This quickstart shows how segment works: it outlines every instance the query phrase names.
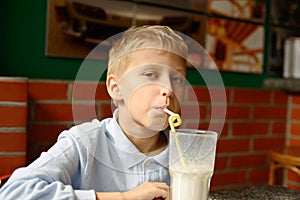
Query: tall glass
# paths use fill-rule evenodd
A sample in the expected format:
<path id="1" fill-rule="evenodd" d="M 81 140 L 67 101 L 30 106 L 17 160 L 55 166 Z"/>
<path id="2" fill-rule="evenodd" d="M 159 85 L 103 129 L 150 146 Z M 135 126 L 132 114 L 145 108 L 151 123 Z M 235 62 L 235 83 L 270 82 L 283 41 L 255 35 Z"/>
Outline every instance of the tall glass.
<path id="1" fill-rule="evenodd" d="M 207 200 L 209 195 L 210 182 L 214 169 L 216 146 L 218 135 L 216 132 L 210 131 L 187 129 L 178 129 L 175 133 L 171 131 L 169 139 L 170 151 L 169 168 L 171 179 L 171 189 L 170 200 Z"/>

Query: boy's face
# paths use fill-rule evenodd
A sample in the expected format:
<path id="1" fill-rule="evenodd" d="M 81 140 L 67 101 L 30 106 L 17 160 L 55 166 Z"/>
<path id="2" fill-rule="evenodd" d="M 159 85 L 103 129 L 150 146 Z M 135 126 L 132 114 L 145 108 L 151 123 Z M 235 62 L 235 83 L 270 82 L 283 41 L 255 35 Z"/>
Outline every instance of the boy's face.
<path id="1" fill-rule="evenodd" d="M 123 112 L 122 116 L 127 116 L 130 118 L 129 122 L 133 122 L 141 127 L 145 127 L 152 130 L 159 131 L 168 127 L 168 116 L 162 109 L 167 108 L 176 113 L 180 113 L 180 102 L 182 101 L 184 93 L 184 87 L 186 71 L 186 64 L 184 59 L 174 54 L 151 49 L 137 51 L 130 54 L 128 59 L 129 61 L 127 68 L 118 82 L 118 87 L 122 96 L 122 100 L 119 105 L 120 113 Z"/>

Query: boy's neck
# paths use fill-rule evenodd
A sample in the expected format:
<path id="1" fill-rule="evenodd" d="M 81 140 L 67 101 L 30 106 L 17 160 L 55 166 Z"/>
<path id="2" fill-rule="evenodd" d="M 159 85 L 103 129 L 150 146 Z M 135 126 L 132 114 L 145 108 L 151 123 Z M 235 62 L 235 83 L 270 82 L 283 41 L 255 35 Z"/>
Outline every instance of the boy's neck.
<path id="1" fill-rule="evenodd" d="M 129 135 L 125 133 L 129 140 L 138 148 L 140 152 L 148 156 L 153 156 L 158 154 L 165 148 L 167 144 L 167 140 L 165 135 L 164 134 L 159 132 L 153 136 L 148 138 L 138 138 L 131 135 Z"/>
<path id="2" fill-rule="evenodd" d="M 119 112 L 118 114 L 117 120 L 119 124 L 120 127 L 129 140 L 133 143 L 140 152 L 148 155 L 153 153 L 157 151 L 159 152 L 162 151 L 167 144 L 168 143 L 167 139 L 165 135 L 159 131 L 155 131 L 147 128 L 146 127 L 142 127 L 134 123 L 130 123 L 127 121 L 121 120 L 123 119 L 127 119 L 128 117 L 121 116 L 123 112 Z"/>

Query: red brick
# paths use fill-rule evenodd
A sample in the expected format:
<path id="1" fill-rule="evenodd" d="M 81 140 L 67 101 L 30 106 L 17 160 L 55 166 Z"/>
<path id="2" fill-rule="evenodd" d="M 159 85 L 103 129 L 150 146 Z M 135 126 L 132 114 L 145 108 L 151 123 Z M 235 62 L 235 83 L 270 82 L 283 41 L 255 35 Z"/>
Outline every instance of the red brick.
<path id="1" fill-rule="evenodd" d="M 97 100 L 111 100 L 111 98 L 109 94 L 108 93 L 105 83 L 103 84 L 104 83 L 100 83 L 97 88 L 96 99 Z"/>
<path id="2" fill-rule="evenodd" d="M 184 121 L 182 125 L 180 126 L 181 128 L 194 129 L 200 129 L 207 130 L 208 126 L 209 125 L 205 123 L 205 125 L 194 122 L 188 122 Z"/>
<path id="3" fill-rule="evenodd" d="M 300 147 L 300 139 L 290 139 L 289 142 L 290 145 L 299 145 Z"/>
<path id="4" fill-rule="evenodd" d="M 183 128 L 182 126 L 179 128 L 197 129 L 200 130 L 208 130 L 209 124 L 209 123 L 200 122 L 200 120 L 197 120 L 197 122 L 194 121 L 192 122 L 185 123 L 185 125 Z M 186 122 L 183 118 L 183 123 Z"/>
<path id="5" fill-rule="evenodd" d="M 181 124 L 182 125 L 177 128 L 182 129 L 194 129 L 203 130 L 207 130 L 208 128 L 208 126 L 205 122 L 205 125 L 201 124 L 201 126 L 198 120 L 198 122 L 192 121 L 193 122 L 188 122 L 183 119 L 183 123 Z"/>
<path id="6" fill-rule="evenodd" d="M 209 119 L 213 120 L 225 119 L 227 117 L 228 111 L 227 105 L 220 105 L 216 104 L 218 105 L 212 105 L 208 108 L 210 113 Z"/>
<path id="7" fill-rule="evenodd" d="M 102 119 L 109 118 L 113 116 L 113 112 L 115 108 L 113 105 L 109 104 L 102 104 L 101 107 L 101 115 L 100 119 Z"/>
<path id="8" fill-rule="evenodd" d="M 26 163 L 29 164 L 31 163 L 38 157 L 36 153 L 36 144 L 28 143 L 28 146 L 26 158 Z"/>
<path id="9" fill-rule="evenodd" d="M 35 148 L 30 147 L 33 149 L 29 151 L 32 153 L 27 157 L 27 162 L 30 163 L 34 161 L 35 160 L 40 157 L 41 153 L 44 152 L 48 151 L 54 144 L 56 142 L 51 143 L 49 143 L 43 144 L 45 143 L 39 144 L 32 144 Z"/>
<path id="10" fill-rule="evenodd" d="M 63 104 L 53 104 L 39 103 L 41 104 L 36 104 L 35 109 L 35 115 L 34 119 L 38 121 L 73 121 L 73 112 L 74 114 L 74 120 L 77 121 L 89 121 L 92 119 L 97 118 L 97 113 L 96 115 L 97 110 L 95 109 L 95 105 L 81 104 L 67 104 L 69 103 Z"/>
<path id="11" fill-rule="evenodd" d="M 111 100 L 111 98 L 108 93 L 106 87 L 105 83 L 89 82 L 76 82 L 74 86 L 73 87 L 73 91 L 72 96 L 74 100 Z"/>
<path id="12" fill-rule="evenodd" d="M 226 118 L 229 119 L 249 119 L 250 117 L 250 107 L 246 106 L 239 106 L 235 105 L 237 106 L 228 106 L 227 109 Z"/>
<path id="13" fill-rule="evenodd" d="M 10 101 L 23 102 L 27 102 L 27 79 L 22 80 L 18 81 L 8 80 L 4 80 L 0 79 L 0 101 Z"/>
<path id="14" fill-rule="evenodd" d="M 217 153 L 235 152 L 245 152 L 249 151 L 249 140 L 247 139 L 222 139 L 222 137 L 220 137 L 220 138 L 217 145 Z"/>
<path id="15" fill-rule="evenodd" d="M 243 171 L 238 171 L 234 172 L 231 172 L 215 173 L 212 178 L 211 183 L 211 184 L 213 187 L 216 186 L 225 185 L 234 184 L 245 183 L 246 179 L 246 173 Z"/>
<path id="16" fill-rule="evenodd" d="M 300 108 L 294 108 L 292 109 L 291 118 L 295 120 L 300 120 Z"/>
<path id="17" fill-rule="evenodd" d="M 295 104 L 300 104 L 300 95 L 298 94 L 293 94 L 295 95 L 291 95 L 292 99 L 292 103 Z"/>
<path id="18" fill-rule="evenodd" d="M 228 128 L 229 130 L 228 125 L 226 122 L 223 126 L 223 128 L 221 132 L 220 137 L 223 137 L 228 135 Z"/>
<path id="19" fill-rule="evenodd" d="M 204 87 L 192 87 L 194 88 L 189 88 L 188 93 L 188 100 L 194 102 L 205 102 L 224 103 L 228 102 L 229 94 L 230 91 L 223 88 L 217 87 L 208 87 L 210 88 Z"/>
<path id="20" fill-rule="evenodd" d="M 232 134 L 235 135 L 255 135 L 264 135 L 268 134 L 268 129 L 269 125 L 268 123 L 260 122 L 243 122 L 239 123 L 233 123 L 232 126 Z"/>
<path id="21" fill-rule="evenodd" d="M 65 125 L 57 124 L 30 124 L 28 128 L 28 142 L 31 143 L 37 143 L 50 142 L 54 142 L 56 141 L 59 134 L 64 130 L 68 129 L 69 128 Z"/>
<path id="22" fill-rule="evenodd" d="M 210 97 L 212 103 L 222 103 L 227 104 L 225 103 L 229 102 L 230 92 L 230 90 L 224 88 L 216 87 L 210 87 L 208 88 Z"/>
<path id="23" fill-rule="evenodd" d="M 205 106 L 193 106 L 191 105 L 187 106 L 187 105 L 182 107 L 182 111 L 181 115 L 182 119 L 205 119 L 207 115 L 207 107 Z"/>
<path id="24" fill-rule="evenodd" d="M 29 84 L 29 98 L 32 100 L 63 100 L 67 99 L 68 86 L 68 82 L 62 81 L 30 81 Z"/>
<path id="25" fill-rule="evenodd" d="M 26 139 L 27 135 L 26 132 L 0 132 L 0 152 L 26 152 L 27 144 Z"/>
<path id="26" fill-rule="evenodd" d="M 268 179 L 269 168 L 268 170 L 268 168 L 266 169 L 254 169 L 249 172 L 249 181 L 252 182 L 264 182 L 266 183 Z"/>
<path id="27" fill-rule="evenodd" d="M 25 106 L 0 106 L 0 127 L 25 127 L 27 124 L 27 107 Z"/>
<path id="28" fill-rule="evenodd" d="M 227 157 L 225 157 L 217 156 L 215 162 L 215 170 L 221 170 L 226 168 L 227 164 L 227 159 L 228 161 Z"/>
<path id="29" fill-rule="evenodd" d="M 298 123 L 291 123 L 291 134 L 296 136 L 300 136 L 300 124 Z"/>
<path id="30" fill-rule="evenodd" d="M 211 101 L 208 89 L 205 87 L 192 87 L 194 88 L 189 88 L 188 93 L 188 100 L 194 102 L 209 102 Z"/>
<path id="31" fill-rule="evenodd" d="M 248 89 L 235 89 L 234 91 L 233 102 L 236 103 L 270 103 L 271 97 L 271 92 L 267 90 Z"/>
<path id="32" fill-rule="evenodd" d="M 286 132 L 286 129 L 287 123 L 285 122 L 273 122 L 272 125 L 272 134 L 284 134 L 285 136 Z"/>
<path id="33" fill-rule="evenodd" d="M 11 173 L 16 169 L 20 167 L 22 167 L 26 165 L 26 157 L 24 156 L 7 156 L 5 157 L 0 157 L 0 175 L 3 175 Z"/>
<path id="34" fill-rule="evenodd" d="M 273 99 L 274 97 L 273 102 L 276 104 L 287 104 L 288 100 L 288 96 L 286 92 L 284 91 L 280 91 L 274 90 L 273 93 Z"/>
<path id="35" fill-rule="evenodd" d="M 266 164 L 267 162 L 267 156 L 264 154 L 261 154 L 257 155 L 248 155 L 232 156 L 231 158 L 230 167 L 233 168 L 246 167 L 248 168 L 252 166 L 262 166 Z"/>
<path id="36" fill-rule="evenodd" d="M 287 114 L 287 108 L 285 107 L 270 107 L 262 106 L 258 106 L 254 108 L 253 118 L 254 117 L 256 119 L 284 119 L 285 121 Z"/>
<path id="37" fill-rule="evenodd" d="M 29 164 L 31 163 L 39 157 L 40 157 L 41 153 L 46 151 L 56 142 L 52 142 L 50 143 L 29 143 L 27 159 L 27 163 Z"/>
<path id="38" fill-rule="evenodd" d="M 275 147 L 281 147 L 285 145 L 285 137 L 279 137 L 275 138 L 274 137 L 270 138 L 260 138 L 254 139 L 253 144 L 254 149 L 255 151 L 260 150 L 269 150 Z"/>
<path id="39" fill-rule="evenodd" d="M 82 122 L 86 121 L 90 121 L 98 118 L 98 107 L 97 105 L 81 104 L 73 104 L 73 108 L 72 109 L 74 121 L 78 121 Z"/>

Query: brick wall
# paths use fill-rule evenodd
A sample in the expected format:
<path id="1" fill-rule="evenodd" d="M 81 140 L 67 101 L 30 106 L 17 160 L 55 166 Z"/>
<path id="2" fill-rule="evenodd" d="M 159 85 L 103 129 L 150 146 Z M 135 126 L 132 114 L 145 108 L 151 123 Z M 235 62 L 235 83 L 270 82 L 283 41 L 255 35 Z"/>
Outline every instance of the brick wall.
<path id="1" fill-rule="evenodd" d="M 221 136 L 218 143 L 216 165 L 216 170 L 212 180 L 212 189 L 218 189 L 266 184 L 268 175 L 268 166 L 269 164 L 268 151 L 275 146 L 283 146 L 285 143 L 286 132 L 287 102 L 287 96 L 284 92 L 254 89 L 228 88 L 228 98 L 226 122 Z"/>
<path id="2" fill-rule="evenodd" d="M 288 126 L 286 128 L 286 121 L 290 114 L 288 103 L 291 101 L 288 95 L 284 92 L 259 89 L 231 88 L 226 88 L 227 102 L 227 111 L 225 125 L 218 142 L 216 164 L 215 172 L 211 184 L 212 190 L 267 184 L 269 158 L 268 157 L 268 150 L 275 146 L 283 146 L 286 142 Z M 111 116 L 111 104 L 110 99 L 106 91 L 104 83 L 83 82 L 76 84 L 76 93 L 72 102 L 73 81 L 29 80 L 28 85 L 29 112 L 28 123 L 28 150 L 27 161 L 29 163 L 38 157 L 42 151 L 47 150 L 56 140 L 59 133 L 73 125 L 72 103 L 75 105 L 79 114 L 76 118 L 76 123 L 90 120 L 95 117 L 102 119 Z M 191 90 L 187 90 L 187 94 L 188 98 L 184 106 L 186 119 L 184 119 L 183 129 L 197 126 L 200 130 L 208 127 L 210 120 L 211 112 L 210 99 L 206 88 L 199 86 L 194 86 L 192 90 L 196 93 L 196 98 L 190 95 Z M 196 108 L 200 111 L 200 124 L 197 123 L 198 119 L 192 114 Z M 224 107 L 224 103 L 220 102 L 217 106 Z M 96 88 L 96 95 L 93 93 Z M 219 123 L 217 119 L 215 123 Z"/>
<path id="3" fill-rule="evenodd" d="M 298 94 L 293 94 L 289 95 L 289 100 L 287 127 L 287 141 L 286 141 L 288 145 L 300 145 L 300 95 Z M 294 172 L 288 171 L 286 173 L 285 180 L 285 184 L 289 187 L 299 190 L 300 190 L 300 177 L 296 174 Z"/>
<path id="4" fill-rule="evenodd" d="M 300 95 L 296 94 L 292 95 L 290 95 L 289 102 L 290 100 L 289 105 L 290 105 L 288 110 L 289 114 L 288 127 L 289 128 L 288 135 L 288 144 L 293 145 L 300 145 Z"/>
<path id="5" fill-rule="evenodd" d="M 41 152 L 46 150 L 55 143 L 58 136 L 61 131 L 69 128 L 74 125 L 72 106 L 76 106 L 76 110 L 78 110 L 79 117 L 76 118 L 76 123 L 93 120 L 96 117 L 100 119 L 111 116 L 110 99 L 103 84 L 97 84 L 90 82 L 84 82 L 76 84 L 76 93 L 73 95 L 73 82 L 67 81 L 56 81 L 34 80 L 29 80 L 29 90 L 28 88 L 30 111 L 28 126 L 28 152 L 27 161 L 30 163 L 39 156 Z M 94 93 L 93 88 L 97 89 L 96 97 Z M 91 101 L 95 99 L 95 102 Z"/>
<path id="6" fill-rule="evenodd" d="M 25 166 L 26 162 L 26 147 L 27 133 L 26 129 L 27 125 L 27 79 L 21 78 L 0 78 L 0 176 L 10 173 L 15 169 L 22 166 Z"/>

